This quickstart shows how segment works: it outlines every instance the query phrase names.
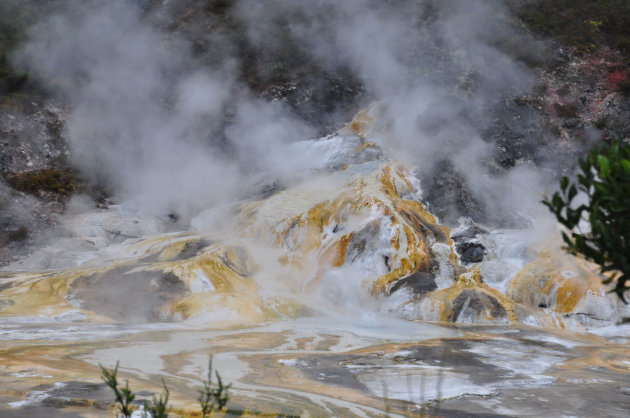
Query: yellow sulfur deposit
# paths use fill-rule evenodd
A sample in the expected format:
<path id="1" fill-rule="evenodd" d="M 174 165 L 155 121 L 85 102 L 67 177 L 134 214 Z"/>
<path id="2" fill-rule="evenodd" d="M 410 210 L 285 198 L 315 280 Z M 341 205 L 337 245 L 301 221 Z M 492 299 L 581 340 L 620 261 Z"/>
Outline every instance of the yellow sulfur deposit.
<path id="1" fill-rule="evenodd" d="M 132 322 L 187 321 L 201 326 L 226 327 L 257 324 L 283 317 L 294 317 L 310 310 L 306 307 L 314 295 L 332 289 L 341 281 L 353 280 L 354 292 L 368 294 L 371 301 L 382 301 L 402 289 L 396 299 L 409 319 L 465 323 L 498 323 L 532 322 L 547 326 L 564 326 L 564 315 L 583 314 L 612 319 L 615 312 L 594 312 L 592 301 L 606 297 L 600 278 L 590 266 L 559 251 L 543 250 L 533 253 L 533 260 L 511 281 L 505 294 L 484 282 L 479 269 L 467 270 L 459 264 L 449 232 L 418 200 L 418 188 L 406 167 L 384 157 L 376 142 L 384 128 L 376 126 L 378 108 L 373 106 L 359 113 L 341 132 L 347 137 L 335 136 L 311 142 L 311 146 L 325 148 L 332 165 L 297 184 L 274 192 L 268 196 L 240 201 L 233 234 L 220 236 L 174 233 L 126 241 L 108 250 L 108 257 L 67 270 L 11 275 L 9 284 L 4 285 L 0 316 L 72 318 L 96 322 Z"/>
<path id="2" fill-rule="evenodd" d="M 524 304 L 531 307 L 539 307 L 548 308 L 560 314 L 574 313 L 579 306 L 589 295 L 598 298 L 604 298 L 606 293 L 600 277 L 595 271 L 595 266 L 557 250 L 546 249 L 538 252 L 535 259 L 530 263 L 511 281 L 508 294 L 515 302 Z"/>

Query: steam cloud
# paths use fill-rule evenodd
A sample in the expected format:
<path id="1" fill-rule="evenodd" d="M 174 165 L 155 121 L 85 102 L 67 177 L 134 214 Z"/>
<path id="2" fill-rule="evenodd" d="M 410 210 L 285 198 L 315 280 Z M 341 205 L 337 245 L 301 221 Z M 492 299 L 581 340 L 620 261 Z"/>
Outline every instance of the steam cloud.
<path id="1" fill-rule="evenodd" d="M 314 136 L 314 129 L 281 106 L 256 98 L 238 78 L 238 56 L 228 57 L 212 70 L 195 62 L 186 41 L 152 27 L 142 15 L 142 7 L 135 1 L 113 0 L 109 1 L 68 1 L 60 14 L 48 18 L 33 29 L 30 41 L 17 57 L 18 61 L 59 85 L 72 101 L 72 110 L 68 125 L 75 161 L 85 171 L 110 182 L 122 200 L 131 200 L 141 210 L 157 213 L 173 210 L 189 218 L 208 208 L 235 198 L 239 191 L 264 172 L 287 180 L 309 163 L 304 156 L 293 154 L 287 143 Z M 534 217 L 544 213 L 539 194 L 546 180 L 525 164 L 505 176 L 491 175 L 493 143 L 481 134 L 493 120 L 487 111 L 510 94 L 527 88 L 532 79 L 526 66 L 506 53 L 506 32 L 515 35 L 497 2 L 479 0 L 444 2 L 427 1 L 323 0 L 271 0 L 267 1 L 241 0 L 232 9 L 247 30 L 246 37 L 253 45 L 278 45 L 277 24 L 284 19 L 286 34 L 319 65 L 332 72 L 349 67 L 363 83 L 369 98 L 379 102 L 388 123 L 389 153 L 416 166 L 424 176 L 435 175 L 436 162 L 449 159 L 477 197 L 494 213 L 521 210 Z M 228 124 L 225 119 L 226 109 L 233 115 Z M 226 44 L 221 56 L 232 49 Z"/>
<path id="2" fill-rule="evenodd" d="M 208 207 L 233 198 L 252 170 L 268 170 L 278 163 L 270 158 L 274 155 L 292 161 L 282 151 L 287 141 L 310 133 L 299 121 L 287 119 L 278 106 L 255 99 L 237 83 L 229 60 L 210 72 L 204 70 L 193 61 L 187 45 L 182 41 L 159 32 L 141 19 L 141 9 L 132 2 L 121 0 L 107 1 L 68 2 L 63 13 L 49 18 L 34 29 L 31 41 L 17 59 L 45 78 L 55 81 L 71 99 L 73 108 L 67 125 L 76 163 L 86 173 L 112 184 L 122 200 L 128 200 L 140 210 L 155 214 L 173 211 L 189 217 Z M 225 108 L 229 105 L 234 110 L 236 122 L 226 131 L 231 147 L 224 146 L 215 132 L 222 126 Z"/>
<path id="3" fill-rule="evenodd" d="M 247 23 L 251 43 L 272 44 L 277 41 L 274 35 L 279 22 L 289 16 L 299 17 L 287 25 L 288 31 L 295 41 L 319 63 L 330 70 L 350 67 L 361 80 L 370 98 L 379 102 L 388 126 L 389 152 L 399 159 L 415 165 L 424 179 L 444 175 L 440 168 L 440 162 L 449 161 L 462 176 L 464 184 L 482 204 L 487 216 L 483 220 L 505 224 L 523 223 L 523 219 L 551 220 L 539 203 L 541 194 L 549 178 L 531 164 L 549 152 L 543 138 L 537 139 L 541 147 L 532 151 L 516 169 L 498 177 L 492 172 L 505 171 L 493 162 L 494 139 L 482 136 L 493 122 L 492 110 L 503 105 L 506 98 L 529 89 L 534 81 L 531 72 L 524 60 L 540 55 L 540 45 L 518 33 L 511 24 L 509 12 L 497 1 L 485 0 L 436 2 L 432 1 L 395 1 L 381 2 L 369 0 L 295 2 L 288 0 L 272 0 L 263 6 L 252 0 L 242 0 L 239 4 L 240 17 Z M 519 60 L 514 53 L 516 46 L 523 49 Z"/>

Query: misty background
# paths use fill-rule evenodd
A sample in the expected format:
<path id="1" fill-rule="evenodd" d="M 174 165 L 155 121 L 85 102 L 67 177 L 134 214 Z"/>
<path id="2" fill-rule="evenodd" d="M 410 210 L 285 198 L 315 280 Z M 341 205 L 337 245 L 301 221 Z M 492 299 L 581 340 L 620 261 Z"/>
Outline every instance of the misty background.
<path id="1" fill-rule="evenodd" d="M 545 54 L 544 45 L 517 26 L 503 2 L 491 0 L 435 1 L 312 0 L 228 1 L 57 1 L 53 12 L 30 28 L 27 42 L 11 59 L 46 82 L 51 89 L 70 104 L 67 129 L 72 151 L 72 163 L 84 177 L 111 190 L 112 200 L 142 213 L 156 215 L 175 214 L 185 224 L 204 210 L 254 194 L 261 183 L 290 184 L 313 163 L 311 157 L 286 144 L 329 134 L 350 120 L 355 111 L 377 102 L 386 141 L 385 154 L 415 167 L 424 191 L 424 201 L 445 223 L 455 227 L 460 216 L 496 226 L 527 226 L 535 219 L 550 219 L 540 201 L 543 191 L 574 164 L 576 150 L 589 144 L 588 137 L 568 148 L 542 128 L 544 119 L 530 108 L 513 105 L 513 97 L 526 95 L 535 87 L 533 73 Z M 207 20 L 208 9 L 216 20 Z"/>

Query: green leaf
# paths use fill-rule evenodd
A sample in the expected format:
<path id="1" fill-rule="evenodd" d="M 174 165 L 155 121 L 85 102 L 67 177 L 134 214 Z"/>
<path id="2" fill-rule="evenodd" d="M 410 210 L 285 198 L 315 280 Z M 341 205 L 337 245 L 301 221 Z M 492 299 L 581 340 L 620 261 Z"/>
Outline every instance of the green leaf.
<path id="1" fill-rule="evenodd" d="M 582 171 L 582 172 L 586 174 L 590 172 L 590 165 L 587 161 L 583 159 L 579 159 L 579 165 Z"/>
<path id="2" fill-rule="evenodd" d="M 604 179 L 610 176 L 610 163 L 608 159 L 603 155 L 599 155 L 598 157 L 599 169 L 599 176 Z"/>
<path id="3" fill-rule="evenodd" d="M 587 191 L 590 186 L 590 183 L 588 179 L 583 175 L 579 174 L 581 175 L 578 175 L 578 182 L 584 187 Z"/>
<path id="4" fill-rule="evenodd" d="M 609 189 L 606 183 L 598 182 L 597 182 L 593 184 L 594 187 L 596 192 L 601 194 L 602 195 L 606 195 L 610 193 Z"/>
<path id="5" fill-rule="evenodd" d="M 560 187 L 563 192 L 565 191 L 569 183 L 569 181 L 568 177 L 564 176 L 563 176 L 561 180 Z"/>
<path id="6" fill-rule="evenodd" d="M 630 160 L 626 159 L 622 159 L 621 164 L 624 170 L 628 173 L 630 173 Z"/>
<path id="7" fill-rule="evenodd" d="M 556 192 L 553 196 L 552 201 L 553 206 L 555 207 L 557 211 L 560 211 L 561 209 L 564 205 L 564 203 L 560 195 Z"/>
<path id="8" fill-rule="evenodd" d="M 579 222 L 581 217 L 581 212 L 572 210 L 567 212 L 566 222 L 566 226 L 570 229 L 572 229 L 576 226 L 577 226 Z"/>

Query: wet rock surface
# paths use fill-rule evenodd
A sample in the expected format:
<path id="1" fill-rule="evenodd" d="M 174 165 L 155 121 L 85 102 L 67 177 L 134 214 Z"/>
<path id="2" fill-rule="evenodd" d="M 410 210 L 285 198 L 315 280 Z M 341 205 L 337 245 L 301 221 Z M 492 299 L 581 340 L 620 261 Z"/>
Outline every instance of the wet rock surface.
<path id="1" fill-rule="evenodd" d="M 455 243 L 455 247 L 462 263 L 477 263 L 483 261 L 486 252 L 486 248 L 480 241 L 480 237 L 489 233 L 488 229 L 473 224 L 462 230 L 457 231 L 451 234 L 451 237 Z"/>
<path id="2" fill-rule="evenodd" d="M 391 289 L 390 294 L 400 290 L 408 289 L 414 297 L 418 297 L 426 293 L 437 289 L 437 285 L 434 274 L 425 272 L 414 272 L 414 273 L 397 281 Z"/>
<path id="3" fill-rule="evenodd" d="M 460 259 L 463 263 L 477 263 L 483 261 L 484 256 L 485 252 L 485 247 L 479 243 L 463 242 L 456 245 L 457 252 L 461 254 Z"/>
<path id="4" fill-rule="evenodd" d="M 166 302 L 189 295 L 190 289 L 173 273 L 165 273 L 158 271 L 135 271 L 122 267 L 103 273 L 81 278 L 73 282 L 69 290 L 67 299 L 79 307 L 91 310 L 101 315 L 126 323 L 133 323 L 152 322 L 168 320 L 163 312 L 163 306 Z"/>
<path id="5" fill-rule="evenodd" d="M 507 313 L 505 309 L 499 301 L 491 295 L 473 290 L 464 290 L 457 296 L 447 312 L 450 322 L 460 322 L 464 323 L 472 321 L 476 321 L 476 318 L 486 316 L 500 321 L 507 319 Z"/>

